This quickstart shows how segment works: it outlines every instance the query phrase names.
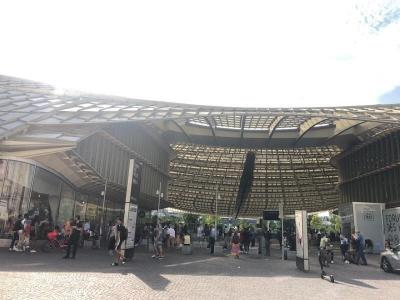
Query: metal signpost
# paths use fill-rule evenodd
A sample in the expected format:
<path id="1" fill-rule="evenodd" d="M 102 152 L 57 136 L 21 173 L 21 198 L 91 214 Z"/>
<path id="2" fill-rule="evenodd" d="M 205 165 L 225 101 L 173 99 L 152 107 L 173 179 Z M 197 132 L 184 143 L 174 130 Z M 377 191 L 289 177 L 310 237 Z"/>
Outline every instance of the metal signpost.
<path id="1" fill-rule="evenodd" d="M 102 206 L 102 210 L 100 226 L 100 238 L 99 240 L 101 245 L 101 242 L 103 235 L 104 220 L 105 210 L 105 204 L 107 188 L 107 178 L 105 181 L 104 190 L 101 194 L 103 197 Z"/>
<path id="2" fill-rule="evenodd" d="M 279 216 L 281 220 L 281 240 L 282 248 L 281 246 L 282 252 L 282 260 L 286 259 L 285 258 L 285 251 L 284 234 L 284 216 L 283 205 L 283 201 L 281 201 L 279 205 Z"/>
<path id="3" fill-rule="evenodd" d="M 216 187 L 216 194 L 215 198 L 216 196 L 215 205 L 215 232 L 216 234 L 215 239 L 217 239 L 217 217 L 218 201 L 218 196 L 219 198 L 218 191 L 218 184 Z"/>

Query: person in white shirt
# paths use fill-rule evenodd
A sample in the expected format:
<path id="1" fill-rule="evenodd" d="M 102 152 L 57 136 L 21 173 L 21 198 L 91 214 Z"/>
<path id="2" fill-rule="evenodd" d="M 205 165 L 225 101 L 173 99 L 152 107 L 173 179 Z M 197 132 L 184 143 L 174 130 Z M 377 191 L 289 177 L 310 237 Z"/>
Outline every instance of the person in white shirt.
<path id="1" fill-rule="evenodd" d="M 175 231 L 173 227 L 169 226 L 168 231 L 169 236 L 168 243 L 168 247 L 174 247 L 175 245 Z"/>
<path id="2" fill-rule="evenodd" d="M 197 237 L 199 241 L 204 239 L 204 234 L 202 226 L 199 225 L 197 228 Z"/>

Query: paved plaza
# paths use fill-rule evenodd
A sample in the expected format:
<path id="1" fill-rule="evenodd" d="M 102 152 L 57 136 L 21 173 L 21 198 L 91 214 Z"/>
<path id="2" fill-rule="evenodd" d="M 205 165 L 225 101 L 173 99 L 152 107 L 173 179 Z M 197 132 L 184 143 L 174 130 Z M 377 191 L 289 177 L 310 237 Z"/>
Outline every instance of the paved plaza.
<path id="1" fill-rule="evenodd" d="M 39 252 L 30 254 L 10 253 L 5 249 L 0 249 L 0 299 L 233 299 L 394 299 L 398 299 L 400 291 L 400 274 L 386 274 L 378 268 L 378 257 L 368 256 L 370 265 L 365 267 L 338 263 L 330 267 L 329 271 L 335 274 L 337 282 L 334 284 L 320 279 L 317 262 L 314 257 L 311 263 L 311 272 L 304 273 L 296 269 L 293 254 L 291 254 L 288 261 L 281 261 L 278 256 L 280 250 L 273 250 L 271 258 L 264 258 L 242 255 L 239 260 L 224 255 L 208 256 L 205 249 L 197 249 L 193 255 L 184 255 L 174 250 L 167 253 L 167 257 L 163 261 L 152 259 L 148 252 L 140 249 L 136 254 L 134 260 L 124 266 L 110 267 L 111 260 L 105 251 L 84 249 L 79 252 L 76 260 L 63 260 L 60 253 L 43 254 Z"/>

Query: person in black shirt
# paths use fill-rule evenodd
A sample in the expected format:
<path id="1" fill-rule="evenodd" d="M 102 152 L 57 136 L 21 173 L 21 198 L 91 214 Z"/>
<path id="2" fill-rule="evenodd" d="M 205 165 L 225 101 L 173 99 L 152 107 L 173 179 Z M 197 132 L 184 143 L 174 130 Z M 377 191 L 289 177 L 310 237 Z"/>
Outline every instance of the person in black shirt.
<path id="1" fill-rule="evenodd" d="M 81 224 L 78 224 L 78 227 L 75 221 L 71 221 L 72 231 L 71 235 L 69 237 L 67 250 L 66 255 L 62 258 L 66 259 L 70 258 L 70 257 L 71 247 L 72 249 L 72 259 L 75 259 L 79 241 L 81 233 L 81 228 L 82 230 Z"/>
<path id="2" fill-rule="evenodd" d="M 9 251 L 14 251 L 18 250 L 15 248 L 15 243 L 19 238 L 18 231 L 22 229 L 23 229 L 22 222 L 22 215 L 18 215 L 18 217 L 15 222 L 13 228 L 12 240 L 9 249 Z"/>
<path id="3" fill-rule="evenodd" d="M 269 229 L 266 229 L 265 233 L 264 233 L 266 249 L 266 255 L 269 256 L 270 256 L 270 245 L 271 233 Z"/>
<path id="4" fill-rule="evenodd" d="M 76 226 L 80 231 L 80 234 L 78 242 L 79 247 L 81 247 L 81 249 L 84 245 L 84 235 L 83 237 L 84 232 L 83 227 L 83 223 L 80 219 L 80 217 L 78 214 L 75 218 L 75 222 Z"/>
<path id="5" fill-rule="evenodd" d="M 110 265 L 114 266 L 118 266 L 120 262 L 121 263 L 124 264 L 125 262 L 125 258 L 122 251 L 122 246 L 126 240 L 127 238 L 127 231 L 126 227 L 122 224 L 122 220 L 119 216 L 116 220 L 116 229 L 115 246 L 116 244 L 115 253 L 115 261 Z"/>

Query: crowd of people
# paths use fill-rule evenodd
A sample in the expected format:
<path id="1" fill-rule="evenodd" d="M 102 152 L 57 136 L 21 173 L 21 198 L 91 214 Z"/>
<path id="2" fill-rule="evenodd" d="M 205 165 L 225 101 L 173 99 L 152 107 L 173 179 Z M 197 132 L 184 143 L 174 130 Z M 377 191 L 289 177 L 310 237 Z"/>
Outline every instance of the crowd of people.
<path id="1" fill-rule="evenodd" d="M 43 233 L 44 237 L 38 235 L 34 223 L 35 217 L 25 213 L 24 216 L 20 215 L 11 222 L 10 223 L 10 230 L 11 242 L 9 248 L 9 252 L 36 252 L 36 250 L 32 249 L 32 240 L 54 240 L 58 241 L 57 246 L 66 249 L 67 253 L 65 258 L 75 258 L 78 247 L 83 245 L 84 240 L 92 240 L 94 246 L 98 237 L 89 222 L 82 222 L 79 215 L 72 219 L 66 220 L 61 228 L 57 224 L 52 231 L 50 227 Z"/>
<path id="2" fill-rule="evenodd" d="M 256 243 L 258 244 L 258 253 L 261 254 L 269 255 L 271 232 L 266 229 L 255 228 L 251 226 L 240 228 L 239 226 L 233 227 L 228 226 L 217 228 L 212 225 L 198 225 L 196 229 L 189 230 L 187 225 L 181 224 L 159 224 L 154 227 L 150 226 L 145 226 L 143 236 L 150 239 L 153 245 L 154 253 L 153 258 L 163 259 L 165 254 L 164 249 L 173 248 L 178 248 L 190 244 L 192 240 L 196 240 L 201 245 L 206 244 L 210 255 L 215 254 L 215 245 L 218 240 L 223 241 L 223 248 L 225 252 L 230 250 L 234 257 L 239 258 L 239 253 L 248 254 L 250 250 L 250 246 L 255 247 Z M 280 246 L 282 243 L 281 234 L 279 232 L 278 239 Z"/>
<path id="3" fill-rule="evenodd" d="M 215 254 L 215 247 L 217 240 L 225 252 L 230 252 L 233 257 L 239 258 L 240 254 L 248 254 L 251 246 L 255 251 L 258 245 L 258 254 L 270 255 L 270 240 L 274 237 L 278 241 L 280 246 L 290 244 L 295 247 L 295 242 L 290 241 L 291 234 L 284 233 L 284 241 L 282 241 L 282 234 L 278 231 L 274 235 L 266 228 L 247 226 L 235 226 L 221 225 L 216 228 L 212 225 L 199 225 L 195 228 L 189 228 L 184 224 L 157 223 L 155 226 L 145 225 L 142 231 L 136 234 L 136 242 L 139 243 L 143 239 L 150 240 L 154 250 L 153 258 L 160 259 L 165 258 L 165 249 L 172 249 L 181 247 L 185 245 L 190 245 L 192 240 L 196 240 L 201 244 L 206 243 L 210 255 Z M 320 254 L 324 256 L 326 263 L 334 263 L 334 251 L 333 244 L 340 241 L 340 252 L 343 262 L 356 264 L 367 265 L 367 261 L 364 252 L 369 243 L 359 231 L 347 236 L 341 234 L 337 236 L 331 233 L 317 232 L 308 235 L 310 240 L 315 240 Z M 79 247 L 83 245 L 84 240 L 92 239 L 94 246 L 98 237 L 91 227 L 89 222 L 82 222 L 78 215 L 74 219 L 66 220 L 62 228 L 55 226 L 53 230 L 47 233 L 48 239 L 57 240 L 65 249 L 64 259 L 75 258 Z M 106 237 L 109 252 L 113 259 L 112 265 L 117 266 L 126 262 L 122 245 L 127 239 L 127 231 L 121 218 L 117 218 L 109 223 L 108 230 Z M 35 252 L 30 246 L 30 241 L 32 234 L 32 219 L 27 213 L 23 216 L 19 215 L 15 220 L 12 228 L 9 250 L 18 252 L 25 251 Z"/>
<path id="4" fill-rule="evenodd" d="M 30 249 L 30 245 L 31 227 L 32 229 L 31 221 L 28 214 L 23 215 L 19 215 L 12 226 L 11 243 L 9 247 L 9 251 L 14 251 L 18 252 L 25 251 L 34 252 L 35 250 Z"/>
<path id="5" fill-rule="evenodd" d="M 340 250 L 342 257 L 343 262 L 348 263 L 352 263 L 358 265 L 360 264 L 360 259 L 362 260 L 361 265 L 367 265 L 367 261 L 364 253 L 366 241 L 360 231 L 353 231 L 352 235 L 349 238 L 342 234 L 341 233 L 339 237 L 340 241 Z M 334 256 L 333 245 L 334 239 L 327 234 L 323 232 L 317 232 L 317 243 L 319 251 L 319 255 L 324 256 L 324 262 L 334 264 Z"/>

